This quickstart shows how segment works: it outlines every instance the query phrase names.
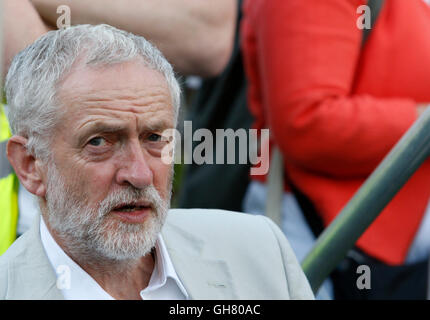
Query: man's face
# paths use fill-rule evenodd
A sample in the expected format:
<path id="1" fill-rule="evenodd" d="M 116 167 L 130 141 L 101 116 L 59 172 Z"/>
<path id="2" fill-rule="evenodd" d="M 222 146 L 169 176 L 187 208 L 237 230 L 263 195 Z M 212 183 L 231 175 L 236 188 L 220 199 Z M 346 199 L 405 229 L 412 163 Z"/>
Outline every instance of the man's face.
<path id="1" fill-rule="evenodd" d="M 52 146 L 53 162 L 48 170 L 47 204 L 49 225 L 59 236 L 66 239 L 75 238 L 74 245 L 85 246 L 79 251 L 93 251 L 101 256 L 117 259 L 136 258 L 150 250 L 163 223 L 170 199 L 172 167 L 161 160 L 161 152 L 167 142 L 162 137 L 163 131 L 174 127 L 174 112 L 168 87 L 165 78 L 159 73 L 146 67 L 138 62 L 128 62 L 108 67 L 91 68 L 82 66 L 75 69 L 65 78 L 60 87 L 59 98 L 65 111 L 64 115 L 55 130 Z"/>

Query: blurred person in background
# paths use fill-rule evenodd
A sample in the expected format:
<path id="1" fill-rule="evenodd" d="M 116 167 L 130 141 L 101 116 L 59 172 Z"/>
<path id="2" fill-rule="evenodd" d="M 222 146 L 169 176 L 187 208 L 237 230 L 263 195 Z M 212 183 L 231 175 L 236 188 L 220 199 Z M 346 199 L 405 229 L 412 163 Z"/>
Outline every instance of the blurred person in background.
<path id="1" fill-rule="evenodd" d="M 300 260 L 313 246 L 316 236 L 332 221 L 393 146 L 427 107 L 430 97 L 428 86 L 430 79 L 430 8 L 424 0 L 395 0 L 385 1 L 375 25 L 365 45 L 361 47 L 363 31 L 357 25 L 359 6 L 368 4 L 363 0 L 271 0 L 245 0 L 242 30 L 243 49 L 247 74 L 250 82 L 249 98 L 250 107 L 256 118 L 256 128 L 270 127 L 272 136 L 272 142 L 278 146 L 283 156 L 286 185 L 282 206 L 283 220 L 282 227 Z M 360 238 L 350 255 L 333 275 L 335 298 L 358 299 L 425 298 L 430 247 L 430 162 L 425 162 Z M 244 212 L 264 213 L 266 185 L 264 180 L 253 177 L 244 202 Z M 359 290 L 356 285 L 357 265 L 369 265 L 371 272 L 371 290 Z"/>
<path id="2" fill-rule="evenodd" d="M 235 11 L 235 2 L 231 0 L 208 1 L 190 0 L 165 0 L 161 1 L 153 0 L 144 1 L 136 0 L 94 0 L 90 2 L 83 0 L 30 0 L 44 21 L 55 27 L 59 16 L 56 9 L 64 4 L 70 8 L 72 25 L 83 24 L 96 24 L 105 23 L 145 37 L 155 44 L 171 63 L 176 71 L 183 75 L 197 75 L 205 77 L 209 77 L 219 74 L 224 68 L 230 56 L 233 42 Z"/>
<path id="3" fill-rule="evenodd" d="M 222 72 L 216 76 L 203 79 L 202 85 L 193 102 L 187 118 L 193 122 L 193 132 L 201 128 L 210 130 L 215 139 L 215 145 L 220 138 L 216 133 L 216 129 L 231 129 L 235 131 L 239 129 L 245 129 L 249 140 L 248 132 L 254 120 L 249 110 L 246 96 L 247 84 L 240 47 L 240 22 L 242 18 L 242 0 L 233 1 L 237 5 L 233 22 L 229 21 L 230 32 L 234 31 L 234 40 L 228 63 Z M 250 168 L 249 159 L 247 164 L 228 164 L 225 160 L 228 153 L 225 143 L 224 154 L 224 164 L 199 164 L 193 163 L 185 166 L 184 178 L 179 191 L 178 206 L 185 208 L 217 208 L 236 211 L 242 211 L 243 199 L 249 183 L 249 172 Z M 237 156 L 240 152 L 239 144 L 236 144 L 234 152 Z M 214 147 L 212 159 L 216 159 L 218 150 Z M 193 141 L 193 150 L 200 142 Z M 230 20 L 232 16 L 225 16 Z M 209 180 L 211 184 L 204 184 Z"/>

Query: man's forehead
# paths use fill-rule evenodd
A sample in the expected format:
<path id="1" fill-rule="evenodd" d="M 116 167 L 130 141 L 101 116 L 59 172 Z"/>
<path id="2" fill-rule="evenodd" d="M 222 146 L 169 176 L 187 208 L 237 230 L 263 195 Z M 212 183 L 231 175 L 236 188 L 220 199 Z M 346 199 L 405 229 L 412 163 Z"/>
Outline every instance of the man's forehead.
<path id="1" fill-rule="evenodd" d="M 138 62 L 128 62 L 111 66 L 97 68 L 78 66 L 62 81 L 58 96 L 59 103 L 65 108 L 65 113 L 70 120 L 78 121 L 79 128 L 94 119 L 102 118 L 111 119 L 116 117 L 124 119 L 144 114 L 144 120 L 153 116 L 165 118 L 173 123 L 174 113 L 171 96 L 164 76 L 158 72 L 149 68 Z"/>
<path id="2" fill-rule="evenodd" d="M 106 132 L 104 133 L 113 132 L 125 132 L 135 130 L 141 131 L 146 130 L 155 131 L 168 129 L 172 127 L 172 122 L 164 117 L 146 117 L 142 117 L 130 118 L 116 119 L 110 118 L 98 118 L 94 117 L 86 121 L 81 122 L 77 128 L 80 133 L 88 132 Z"/>
<path id="3" fill-rule="evenodd" d="M 144 91 L 150 92 L 154 90 L 163 91 L 170 95 L 169 89 L 165 77 L 159 72 L 148 67 L 141 62 L 137 60 L 110 65 L 96 66 L 90 66 L 82 64 L 75 64 L 70 71 L 59 84 L 58 96 L 66 98 L 69 96 L 84 95 L 96 95 L 100 92 L 102 94 L 107 91 L 115 91 L 121 94 L 133 96 L 133 94 Z"/>
<path id="4" fill-rule="evenodd" d="M 169 93 L 162 87 L 154 85 L 138 89 L 128 88 L 108 88 L 92 89 L 88 88 L 81 91 L 70 92 L 70 93 L 61 97 L 64 104 L 75 112 L 101 112 L 106 111 L 106 112 L 118 110 L 124 111 L 135 112 L 137 113 L 141 111 L 140 107 L 152 107 L 149 111 L 155 111 L 159 109 L 159 107 L 169 106 L 172 104 Z"/>
<path id="5" fill-rule="evenodd" d="M 79 99 L 69 105 L 70 111 L 66 113 L 65 121 L 69 123 L 68 128 L 82 132 L 86 131 L 99 132 L 125 132 L 149 130 L 164 130 L 174 127 L 174 115 L 173 108 L 169 102 L 165 97 L 153 95 L 138 99 L 122 99 L 91 100 Z"/>

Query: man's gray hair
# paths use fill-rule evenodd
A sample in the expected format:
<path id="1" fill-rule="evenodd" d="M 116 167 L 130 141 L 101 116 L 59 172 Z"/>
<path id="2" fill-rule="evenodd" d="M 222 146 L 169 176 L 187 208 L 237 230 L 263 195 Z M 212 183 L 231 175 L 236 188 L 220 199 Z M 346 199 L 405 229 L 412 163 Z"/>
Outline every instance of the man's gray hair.
<path id="1" fill-rule="evenodd" d="M 13 60 L 6 78 L 5 90 L 8 105 L 7 114 L 12 133 L 28 138 L 27 149 L 31 154 L 47 160 L 50 155 L 49 148 L 53 129 L 57 123 L 61 113 L 61 104 L 58 100 L 57 94 L 60 82 L 68 73 L 78 58 L 86 65 L 101 66 L 125 62 L 141 58 L 146 66 L 159 72 L 164 76 L 169 87 L 176 120 L 180 104 L 180 88 L 171 66 L 158 49 L 142 37 L 123 31 L 107 25 L 80 25 L 49 32 L 15 56 Z"/>

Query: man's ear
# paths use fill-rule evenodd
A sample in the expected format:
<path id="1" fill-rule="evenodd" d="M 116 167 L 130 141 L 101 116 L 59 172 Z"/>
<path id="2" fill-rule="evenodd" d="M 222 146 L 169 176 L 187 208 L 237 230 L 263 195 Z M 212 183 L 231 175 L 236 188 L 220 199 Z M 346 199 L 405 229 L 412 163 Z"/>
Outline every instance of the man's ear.
<path id="1" fill-rule="evenodd" d="M 26 146 L 28 139 L 21 136 L 12 136 L 9 140 L 7 146 L 7 156 L 19 179 L 21 184 L 30 192 L 35 195 L 41 197 L 45 197 L 46 191 L 46 187 L 43 180 L 40 162 L 27 152 Z"/>

